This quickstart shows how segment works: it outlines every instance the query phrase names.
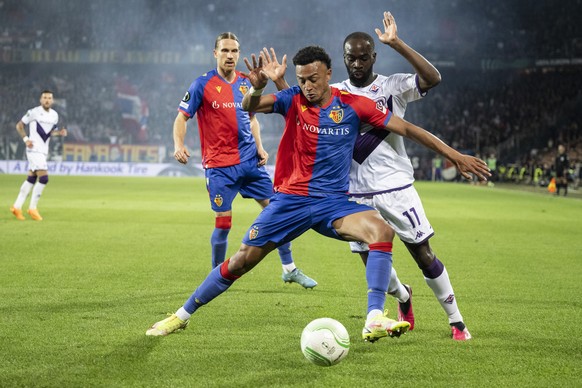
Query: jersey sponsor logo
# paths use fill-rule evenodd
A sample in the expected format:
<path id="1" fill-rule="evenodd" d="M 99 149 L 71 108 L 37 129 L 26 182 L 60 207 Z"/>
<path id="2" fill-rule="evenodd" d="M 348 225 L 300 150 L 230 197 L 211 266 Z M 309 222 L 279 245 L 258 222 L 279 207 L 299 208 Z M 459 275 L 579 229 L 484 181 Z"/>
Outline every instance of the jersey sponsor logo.
<path id="1" fill-rule="evenodd" d="M 370 92 L 374 94 L 377 94 L 380 89 L 376 84 L 372 84 L 370 88 L 369 89 Z"/>
<path id="2" fill-rule="evenodd" d="M 223 203 L 223 197 L 219 194 L 217 194 L 214 199 L 213 202 L 219 207 L 221 207 Z"/>
<path id="3" fill-rule="evenodd" d="M 242 102 L 224 102 L 220 103 L 216 101 L 212 101 L 212 104 L 211 104 L 214 109 L 218 109 L 222 108 L 227 109 L 231 109 L 235 108 L 242 109 Z"/>
<path id="4" fill-rule="evenodd" d="M 221 86 L 216 86 L 216 90 L 220 93 L 222 88 Z"/>
<path id="5" fill-rule="evenodd" d="M 317 126 L 311 124 L 303 123 L 302 129 L 308 132 L 315 133 L 323 135 L 334 135 L 338 136 L 349 135 L 350 131 L 350 127 L 328 128 L 321 128 Z"/>
<path id="6" fill-rule="evenodd" d="M 416 235 L 416 239 L 418 239 L 422 237 L 423 235 L 424 237 L 424 233 L 421 231 L 417 231 Z"/>
<path id="7" fill-rule="evenodd" d="M 239 90 L 243 95 L 247 93 L 249 89 L 247 85 L 243 83 L 239 86 Z"/>
<path id="8" fill-rule="evenodd" d="M 451 304 L 453 303 L 455 299 L 454 294 L 450 294 L 444 301 L 444 303 Z"/>
<path id="9" fill-rule="evenodd" d="M 191 96 L 189 92 L 187 91 L 184 96 L 182 100 L 184 102 L 188 102 L 190 100 Z"/>
<path id="10" fill-rule="evenodd" d="M 189 104 L 183 101 L 181 101 L 179 105 L 182 108 L 187 109 L 189 108 Z"/>
<path id="11" fill-rule="evenodd" d="M 343 109 L 342 109 L 338 107 L 335 107 L 330 111 L 329 116 L 334 122 L 338 124 L 342 121 L 344 113 Z"/>
<path id="12" fill-rule="evenodd" d="M 252 240 L 258 237 L 259 233 L 259 229 L 258 226 L 254 225 L 254 227 L 253 225 L 249 231 L 249 239 Z"/>
<path id="13" fill-rule="evenodd" d="M 304 112 L 308 109 L 307 106 L 306 106 L 302 104 L 301 107 L 301 111 Z"/>

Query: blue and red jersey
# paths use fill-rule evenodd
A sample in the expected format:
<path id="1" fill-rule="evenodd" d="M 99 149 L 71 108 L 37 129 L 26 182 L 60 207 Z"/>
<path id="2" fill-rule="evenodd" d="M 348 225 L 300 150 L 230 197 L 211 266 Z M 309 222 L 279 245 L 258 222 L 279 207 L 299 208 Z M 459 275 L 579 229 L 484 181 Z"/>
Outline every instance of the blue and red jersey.
<path id="1" fill-rule="evenodd" d="M 215 69 L 197 78 L 190 86 L 186 94 L 180 103 L 178 110 L 190 118 L 197 116 L 202 153 L 202 164 L 204 168 L 209 168 L 233 166 L 257 156 L 256 144 L 251 132 L 249 112 L 242 110 L 242 100 L 245 93 L 251 87 L 249 80 L 236 70 L 236 79 L 231 83 L 227 82 Z"/>
<path id="2" fill-rule="evenodd" d="M 274 181 L 275 191 L 290 194 L 309 196 L 324 196 L 342 194 L 348 194 L 349 172 L 354 145 L 362 122 L 378 127 L 385 127 L 391 116 L 391 112 L 383 106 L 365 97 L 351 94 L 332 87 L 330 101 L 324 106 L 313 106 L 303 95 L 299 87 L 296 86 L 276 93 L 273 111 L 285 116 L 285 128 L 278 150 Z"/>

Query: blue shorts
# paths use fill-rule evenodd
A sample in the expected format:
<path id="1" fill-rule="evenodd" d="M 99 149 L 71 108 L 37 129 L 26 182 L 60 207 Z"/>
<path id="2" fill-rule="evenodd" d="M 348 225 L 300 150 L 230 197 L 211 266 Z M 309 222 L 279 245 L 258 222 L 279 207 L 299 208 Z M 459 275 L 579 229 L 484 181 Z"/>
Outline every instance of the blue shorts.
<path id="1" fill-rule="evenodd" d="M 259 215 L 245 235 L 242 242 L 250 246 L 263 246 L 270 242 L 278 246 L 290 242 L 311 228 L 324 236 L 343 240 L 331 225 L 336 220 L 351 214 L 372 210 L 374 208 L 348 200 L 348 195 L 342 195 L 323 197 L 314 197 L 293 195 L 278 193 L 272 197 L 269 205 Z"/>
<path id="2" fill-rule="evenodd" d="M 273 185 L 269 175 L 264 166 L 257 167 L 258 161 L 256 157 L 233 166 L 216 168 L 205 169 L 206 183 L 212 210 L 216 212 L 223 212 L 231 210 L 234 199 L 239 192 L 243 198 L 252 198 L 258 200 L 269 199 L 273 194 Z"/>

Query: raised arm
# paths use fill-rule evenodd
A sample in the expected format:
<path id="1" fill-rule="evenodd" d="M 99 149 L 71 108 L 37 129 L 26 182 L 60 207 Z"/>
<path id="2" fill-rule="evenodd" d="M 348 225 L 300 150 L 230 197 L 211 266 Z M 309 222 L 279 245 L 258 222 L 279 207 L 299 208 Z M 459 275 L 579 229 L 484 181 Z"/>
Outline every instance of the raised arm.
<path id="1" fill-rule="evenodd" d="M 263 65 L 264 57 L 262 53 L 259 56 L 258 61 L 254 53 L 251 57 L 252 61 L 252 65 L 246 57 L 244 61 L 249 71 L 248 73 L 243 73 L 249 80 L 252 86 L 244 96 L 242 102 L 242 108 L 246 111 L 268 113 L 273 111 L 273 106 L 275 102 L 273 95 L 262 95 L 264 89 L 268 83 L 269 77 L 263 69 Z"/>
<path id="2" fill-rule="evenodd" d="M 413 66 L 419 78 L 419 86 L 422 91 L 426 91 L 438 85 L 441 80 L 441 76 L 438 70 L 432 64 L 416 51 L 410 47 L 402 40 L 397 36 L 397 26 L 393 15 L 389 12 L 384 12 L 384 17 L 383 22 L 384 28 L 384 32 L 377 28 L 375 30 L 378 37 L 381 42 L 388 45 L 396 51 Z"/>
<path id="3" fill-rule="evenodd" d="M 394 115 L 392 115 L 386 127 L 390 131 L 410 139 L 430 149 L 446 158 L 454 164 L 463 177 L 469 180 L 471 179 L 471 173 L 476 175 L 479 180 L 486 181 L 491 175 L 486 163 L 482 160 L 469 155 L 462 154 L 452 148 L 432 134 L 424 129 Z"/>
<path id="4" fill-rule="evenodd" d="M 278 62 L 277 56 L 274 49 L 267 50 L 267 48 L 263 48 L 261 55 L 263 58 L 264 64 L 264 68 L 263 70 L 268 77 L 272 80 L 279 91 L 290 87 L 285 78 L 285 74 L 287 66 L 287 58 L 286 53 L 283 57 L 281 63 Z"/>

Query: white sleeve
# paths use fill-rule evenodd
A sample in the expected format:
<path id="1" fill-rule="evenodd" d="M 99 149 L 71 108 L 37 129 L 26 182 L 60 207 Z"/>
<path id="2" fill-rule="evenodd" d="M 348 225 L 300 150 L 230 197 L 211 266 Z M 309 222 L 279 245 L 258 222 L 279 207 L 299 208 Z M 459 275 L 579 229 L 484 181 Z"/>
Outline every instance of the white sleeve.
<path id="1" fill-rule="evenodd" d="M 418 87 L 417 74 L 396 73 L 388 77 L 387 76 L 385 88 L 392 91 L 393 96 L 402 100 L 407 103 L 417 100 L 423 97 L 425 93 L 422 96 Z"/>
<path id="2" fill-rule="evenodd" d="M 34 110 L 30 109 L 32 110 L 28 110 L 26 114 L 21 118 L 21 121 L 26 125 L 35 120 Z"/>

